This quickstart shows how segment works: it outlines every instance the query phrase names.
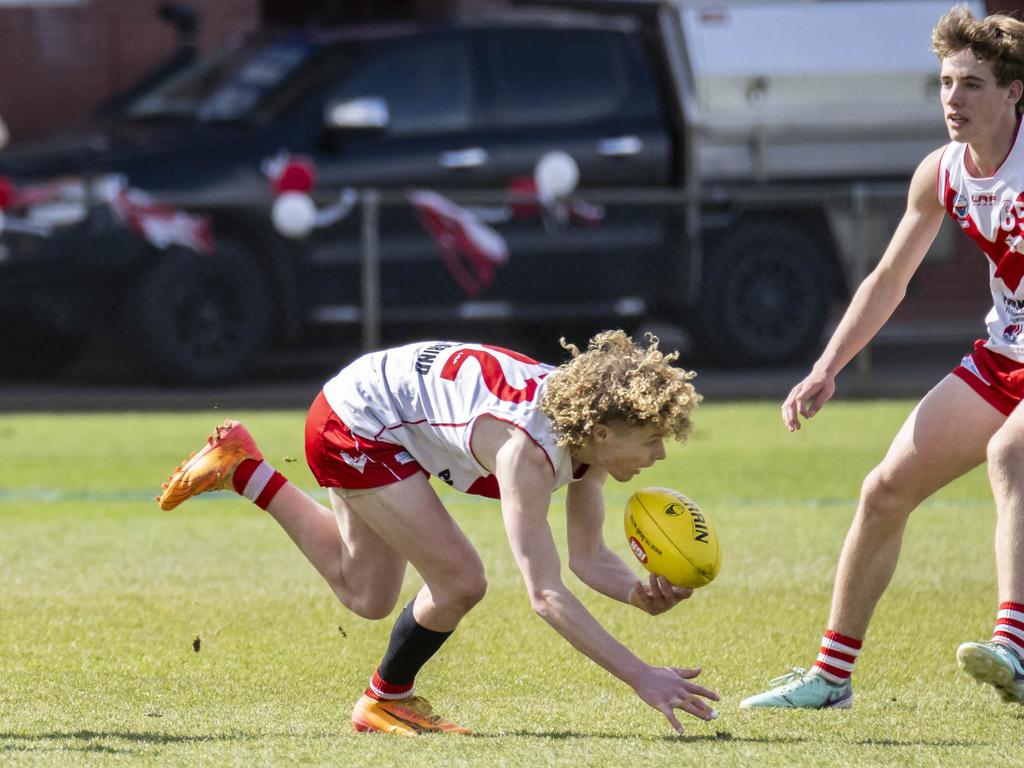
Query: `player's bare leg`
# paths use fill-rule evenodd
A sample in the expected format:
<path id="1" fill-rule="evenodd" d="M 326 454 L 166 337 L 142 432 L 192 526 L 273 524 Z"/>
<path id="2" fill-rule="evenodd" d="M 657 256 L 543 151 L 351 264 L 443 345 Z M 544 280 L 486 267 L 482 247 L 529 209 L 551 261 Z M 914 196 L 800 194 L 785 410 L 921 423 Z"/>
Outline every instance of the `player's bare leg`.
<path id="1" fill-rule="evenodd" d="M 483 564 L 472 545 L 444 507 L 425 477 L 419 473 L 372 494 L 349 498 L 331 497 L 340 517 L 351 516 L 359 518 L 396 552 L 409 561 L 426 583 L 398 618 L 388 649 L 366 692 L 357 703 L 351 716 L 354 728 L 361 731 L 382 731 L 407 735 L 428 731 L 467 733 L 466 729 L 436 715 L 426 700 L 413 695 L 414 677 L 421 667 L 439 648 L 467 612 L 483 598 L 486 588 Z"/>
<path id="2" fill-rule="evenodd" d="M 267 511 L 281 526 L 331 588 L 342 604 L 359 616 L 369 619 L 382 619 L 389 615 L 397 603 L 406 568 L 406 560 L 399 555 L 356 515 L 334 504 L 334 493 L 330 494 L 335 510 L 329 509 L 292 484 L 287 482 L 268 505 Z"/>
<path id="3" fill-rule="evenodd" d="M 882 462 L 865 478 L 856 515 L 846 538 L 838 565 L 827 632 L 815 666 L 810 673 L 787 676 L 778 687 L 744 700 L 740 707 L 819 708 L 836 706 L 846 708 L 852 704 L 850 675 L 875 607 L 890 582 L 899 558 L 903 534 L 911 512 L 930 495 L 985 460 L 987 443 L 1006 418 L 977 395 L 965 382 L 950 374 L 922 399 L 898 432 Z"/>
<path id="4" fill-rule="evenodd" d="M 844 544 L 838 567 L 828 627 L 845 635 L 863 639 L 876 605 L 891 579 L 898 560 L 904 531 L 911 512 L 932 494 L 985 460 L 988 441 L 1005 420 L 1004 416 L 984 401 L 959 378 L 949 375 L 927 394 L 901 427 L 882 462 L 865 479 L 857 512 Z"/>
<path id="5" fill-rule="evenodd" d="M 958 648 L 957 657 L 960 666 L 977 681 L 992 686 L 1005 702 L 1024 703 L 1024 472 L 1024 412 L 1019 407 L 1008 418 L 1005 424 L 995 433 L 988 446 L 988 472 L 996 507 L 995 556 L 997 569 L 999 606 L 995 627 L 990 642 L 965 642 Z"/>

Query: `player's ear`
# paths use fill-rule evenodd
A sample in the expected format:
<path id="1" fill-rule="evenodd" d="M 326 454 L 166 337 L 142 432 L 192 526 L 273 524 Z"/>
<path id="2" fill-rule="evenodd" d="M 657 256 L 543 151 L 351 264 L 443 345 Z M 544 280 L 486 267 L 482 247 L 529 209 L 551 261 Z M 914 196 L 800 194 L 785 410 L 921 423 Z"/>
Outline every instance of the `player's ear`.
<path id="1" fill-rule="evenodd" d="M 1024 83 L 1020 80 L 1013 80 L 1008 87 L 1008 96 L 1015 104 L 1019 102 L 1024 94 Z"/>
<path id="2" fill-rule="evenodd" d="M 592 442 L 601 443 L 607 441 L 612 433 L 610 428 L 604 424 L 596 424 L 591 433 Z"/>

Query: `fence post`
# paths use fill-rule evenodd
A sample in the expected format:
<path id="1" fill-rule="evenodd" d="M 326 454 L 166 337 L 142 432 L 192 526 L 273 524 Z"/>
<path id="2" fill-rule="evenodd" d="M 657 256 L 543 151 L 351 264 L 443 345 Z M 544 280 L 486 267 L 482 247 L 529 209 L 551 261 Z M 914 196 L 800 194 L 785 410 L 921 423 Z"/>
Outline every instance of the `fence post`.
<path id="1" fill-rule="evenodd" d="M 362 190 L 361 199 L 362 216 L 361 225 L 361 256 L 362 350 L 367 352 L 379 349 L 381 341 L 381 307 L 379 222 L 380 200 L 378 191 L 374 189 Z"/>

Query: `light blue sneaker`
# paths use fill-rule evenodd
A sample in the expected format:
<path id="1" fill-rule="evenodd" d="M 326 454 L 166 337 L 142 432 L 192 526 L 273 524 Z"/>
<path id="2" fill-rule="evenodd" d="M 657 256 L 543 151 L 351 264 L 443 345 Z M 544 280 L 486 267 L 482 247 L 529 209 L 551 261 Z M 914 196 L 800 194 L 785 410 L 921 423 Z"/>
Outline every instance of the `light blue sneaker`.
<path id="1" fill-rule="evenodd" d="M 993 642 L 965 642 L 960 645 L 957 651 L 957 660 L 960 667 L 977 682 L 993 686 L 1003 702 L 1024 704 L 1024 665 L 1019 657 L 1004 645 Z"/>
<path id="2" fill-rule="evenodd" d="M 740 708 L 836 709 L 851 709 L 853 702 L 853 692 L 850 680 L 838 685 L 830 682 L 813 670 L 808 672 L 800 668 L 793 668 L 791 672 L 770 681 L 770 690 L 747 698 L 740 702 Z"/>

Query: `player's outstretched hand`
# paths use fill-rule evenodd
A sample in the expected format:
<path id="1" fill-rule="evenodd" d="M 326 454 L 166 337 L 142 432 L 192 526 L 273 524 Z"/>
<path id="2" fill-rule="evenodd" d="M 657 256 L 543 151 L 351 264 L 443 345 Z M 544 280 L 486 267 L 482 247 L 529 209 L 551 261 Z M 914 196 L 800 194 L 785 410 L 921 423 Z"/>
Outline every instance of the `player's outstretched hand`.
<path id="1" fill-rule="evenodd" d="M 634 606 L 652 615 L 658 615 L 672 608 L 681 601 L 689 598 L 694 593 L 692 588 L 675 587 L 665 578 L 651 574 L 648 585 L 638 580 L 629 596 L 629 603 Z"/>
<path id="2" fill-rule="evenodd" d="M 720 697 L 714 692 L 689 681 L 699 675 L 702 670 L 670 667 L 647 667 L 640 681 L 634 687 L 635 692 L 646 703 L 661 712 L 677 732 L 681 734 L 685 732 L 675 713 L 676 708 L 705 721 L 717 718 L 717 713 L 705 699 L 718 701 Z"/>
<path id="3" fill-rule="evenodd" d="M 783 423 L 791 433 L 800 429 L 801 425 L 799 417 L 810 419 L 830 400 L 835 391 L 835 376 L 830 373 L 816 370 L 812 370 L 810 374 L 806 377 L 792 389 L 783 404 L 781 409 Z"/>

